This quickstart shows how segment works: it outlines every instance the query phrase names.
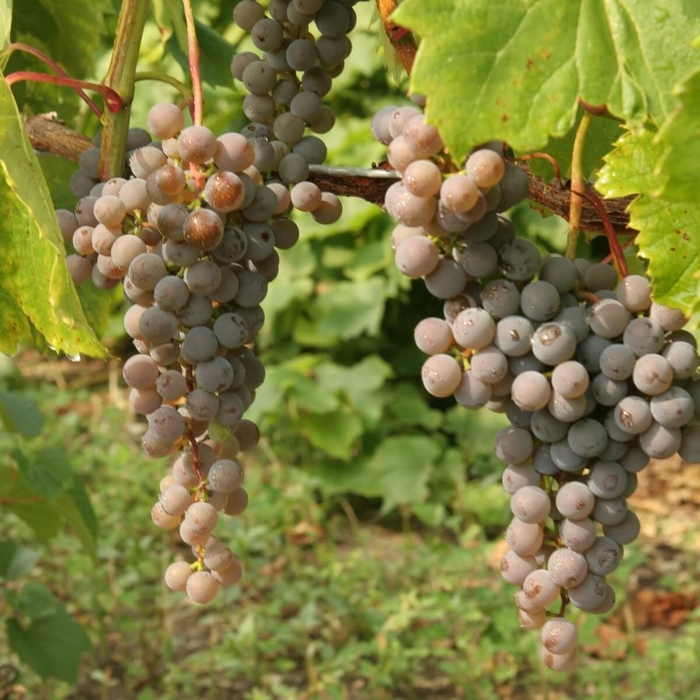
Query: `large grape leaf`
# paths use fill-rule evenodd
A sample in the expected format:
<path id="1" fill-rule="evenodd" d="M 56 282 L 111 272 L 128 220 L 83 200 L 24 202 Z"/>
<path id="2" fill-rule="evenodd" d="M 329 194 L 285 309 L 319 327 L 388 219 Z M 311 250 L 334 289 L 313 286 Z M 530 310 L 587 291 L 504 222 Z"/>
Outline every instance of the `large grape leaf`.
<path id="1" fill-rule="evenodd" d="M 101 36 L 107 32 L 104 16 L 113 12 L 111 0 L 25 0 L 15 3 L 13 22 L 15 30 L 20 33 L 36 36 L 46 45 L 50 56 L 61 64 L 73 78 L 82 78 L 92 73 L 94 66 L 94 55 L 100 44 Z"/>
<path id="2" fill-rule="evenodd" d="M 7 46 L 10 39 L 10 33 L 12 21 L 13 0 L 0 0 L 0 51 L 3 51 Z"/>
<path id="3" fill-rule="evenodd" d="M 637 133 L 628 132 L 619 139 L 614 150 L 606 157 L 606 163 L 595 186 L 606 198 L 639 194 L 629 207 L 631 227 L 640 231 L 636 240 L 641 255 L 649 261 L 649 273 L 652 279 L 653 293 L 656 301 L 680 309 L 689 314 L 700 305 L 700 237 L 696 234 L 700 228 L 700 202 L 675 202 L 651 195 L 658 185 L 655 167 L 663 147 L 655 141 L 653 132 L 647 130 Z"/>
<path id="4" fill-rule="evenodd" d="M 691 75 L 680 87 L 677 92 L 680 98 L 681 105 L 665 124 L 658 136 L 658 140 L 666 147 L 659 168 L 659 174 L 663 184 L 659 194 L 669 199 L 691 201 L 698 201 L 698 182 L 700 178 L 700 69 Z"/>
<path id="5" fill-rule="evenodd" d="M 2 297 L 10 296 L 52 347 L 72 355 L 83 353 L 104 358 L 106 352 L 87 322 L 65 263 L 63 242 L 53 211 L 50 197 L 40 166 L 23 129 L 21 119 L 12 95 L 0 72 L 0 215 L 3 251 L 0 260 L 0 287 L 3 291 Z M 20 341 L 27 328 L 2 328 L 0 334 L 10 333 L 12 338 Z M 6 320 L 7 316 L 3 313 L 0 318 Z M 9 319 L 16 318 L 16 311 Z"/>
<path id="6" fill-rule="evenodd" d="M 507 0 L 443 0 L 439 2 L 405 0 L 391 18 L 420 35 L 422 39 L 411 78 L 411 90 L 428 95 L 428 119 L 439 126 L 448 149 L 459 159 L 478 143 L 493 139 L 507 140 L 516 150 L 531 151 L 543 147 L 550 136 L 563 136 L 572 126 L 579 98 L 592 105 L 606 105 L 612 115 L 640 124 L 648 117 L 661 125 L 675 105 L 671 90 L 700 59 L 690 43 L 700 31 L 699 18 L 687 16 L 682 0 Z"/>

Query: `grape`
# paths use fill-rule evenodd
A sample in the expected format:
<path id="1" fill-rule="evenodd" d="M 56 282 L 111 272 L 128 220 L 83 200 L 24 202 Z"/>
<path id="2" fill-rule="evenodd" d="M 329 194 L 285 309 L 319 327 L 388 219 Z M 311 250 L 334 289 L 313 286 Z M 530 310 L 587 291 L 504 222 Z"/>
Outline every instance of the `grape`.
<path id="1" fill-rule="evenodd" d="M 496 325 L 495 344 L 504 354 L 510 357 L 519 357 L 529 353 L 531 346 L 531 341 L 534 331 L 533 327 L 529 320 L 519 316 L 508 316 L 498 321 Z"/>
<path id="2" fill-rule="evenodd" d="M 672 309 L 666 306 L 652 302 L 650 313 L 650 318 L 657 323 L 667 332 L 680 331 L 683 327 L 687 320 L 681 311 L 677 309 Z"/>
<path id="3" fill-rule="evenodd" d="M 477 186 L 472 179 L 464 175 L 456 174 L 444 180 L 441 185 L 440 190 L 440 198 L 446 208 L 450 211 L 460 213 L 467 212 L 475 206 L 478 198 L 479 191 Z"/>
<path id="4" fill-rule="evenodd" d="M 562 618 L 556 618 L 546 622 L 542 630 L 541 639 L 543 647 L 549 652 L 554 655 L 564 655 L 575 652 L 578 639 L 578 632 L 576 627 L 573 622 Z"/>
<path id="5" fill-rule="evenodd" d="M 166 343 L 174 337 L 178 329 L 178 324 L 177 319 L 174 314 L 162 310 L 156 307 L 150 307 L 143 312 L 139 319 L 139 330 L 142 338 L 156 345 Z"/>
<path id="6" fill-rule="evenodd" d="M 322 192 L 322 200 L 320 205 L 312 214 L 313 219 L 321 224 L 328 225 L 336 222 L 342 214 L 342 205 L 339 198 L 335 194 L 328 192 Z"/>
<path id="7" fill-rule="evenodd" d="M 626 382 L 615 381 L 602 374 L 598 374 L 595 378 L 591 387 L 593 398 L 600 404 L 606 406 L 614 406 L 620 402 L 628 393 L 628 387 Z"/>
<path id="8" fill-rule="evenodd" d="M 673 381 L 673 371 L 671 366 L 667 359 L 660 355 L 652 353 L 638 358 L 633 371 L 632 380 L 636 387 L 645 394 L 652 396 L 658 395 L 664 393 L 671 385 Z"/>
<path id="9" fill-rule="evenodd" d="M 243 471 L 241 467 L 237 462 L 227 459 L 216 460 L 210 469 L 208 477 L 210 488 L 215 491 L 228 494 L 232 493 L 241 487 L 243 480 Z"/>
<path id="10" fill-rule="evenodd" d="M 510 505 L 513 515 L 520 520 L 527 523 L 543 523 L 549 514 L 550 508 L 550 502 L 549 497 L 545 491 L 536 486 L 526 486 L 519 489 L 511 498 Z"/>
<path id="11" fill-rule="evenodd" d="M 530 556 L 523 557 L 512 551 L 508 551 L 504 556 L 501 562 L 500 568 L 503 578 L 512 585 L 521 586 L 526 576 L 530 573 L 538 568 L 537 562 L 534 557 Z"/>
<path id="12" fill-rule="evenodd" d="M 555 584 L 549 571 L 542 569 L 537 569 L 526 576 L 522 586 L 524 596 L 530 604 L 544 608 L 555 602 L 559 596 L 560 592 L 560 587 Z"/>
<path id="13" fill-rule="evenodd" d="M 672 386 L 668 390 L 661 394 L 652 397 L 649 405 L 652 417 L 658 423 L 666 428 L 679 428 L 687 424 L 693 418 L 695 407 L 692 396 L 685 390 L 676 386 Z"/>
<path id="14" fill-rule="evenodd" d="M 128 386 L 134 389 L 143 390 L 152 388 L 155 384 L 159 373 L 157 364 L 149 357 L 141 355 L 136 355 L 129 358 L 125 363 L 123 369 L 123 377 Z"/>
<path id="15" fill-rule="evenodd" d="M 635 513 L 631 511 L 627 511 L 625 517 L 618 523 L 614 525 L 608 525 L 604 524 L 603 529 L 604 535 L 620 545 L 624 545 L 629 544 L 634 541 L 639 534 L 641 528 L 639 520 Z"/>
<path id="16" fill-rule="evenodd" d="M 437 264 L 432 271 L 424 276 L 425 285 L 429 292 L 434 296 L 440 299 L 450 299 L 463 291 L 467 279 L 467 275 L 463 268 L 458 264 L 452 260 L 442 259 Z M 414 238 L 405 242 L 397 252 L 397 262 L 400 270 L 403 272 L 399 258 L 404 262 L 403 249 L 421 238 Z"/>
<path id="17" fill-rule="evenodd" d="M 186 591 L 189 598 L 195 603 L 204 604 L 211 602 L 216 596 L 219 589 L 219 585 L 211 572 L 201 571 L 196 571 L 187 579 L 186 586 Z"/>
<path id="18" fill-rule="evenodd" d="M 684 428 L 681 434 L 681 445 L 678 450 L 679 456 L 684 460 L 695 464 L 700 462 L 700 429 L 695 424 Z"/>
<path id="19" fill-rule="evenodd" d="M 603 577 L 615 571 L 618 567 L 622 558 L 622 548 L 613 540 L 608 537 L 598 537 L 593 545 L 585 554 L 588 569 L 592 574 Z"/>
<path id="20" fill-rule="evenodd" d="M 423 352 L 427 354 L 432 355 L 446 352 L 451 346 L 453 342 L 452 330 L 447 322 L 442 319 L 436 318 L 426 318 L 419 322 L 414 331 L 414 339 L 417 347 Z"/>
<path id="21" fill-rule="evenodd" d="M 573 452 L 584 458 L 590 458 L 595 457 L 601 454 L 607 445 L 608 437 L 605 427 L 597 421 L 590 419 L 583 419 L 573 424 L 570 429 L 567 436 L 567 441 Z"/>
<path id="22" fill-rule="evenodd" d="M 490 346 L 478 351 L 472 355 L 470 362 L 472 372 L 476 378 L 485 383 L 490 385 L 495 384 L 505 378 L 508 372 L 508 365 L 507 358 L 496 348 Z M 450 333 L 450 343 L 453 337 Z"/>
<path id="23" fill-rule="evenodd" d="M 452 329 L 455 341 L 463 348 L 478 349 L 487 347 L 493 339 L 496 331 L 496 323 L 488 312 L 482 309 L 476 308 L 469 308 L 461 312 L 454 321 L 452 325 Z"/>
<path id="24" fill-rule="evenodd" d="M 568 292 L 572 290 L 576 281 L 576 270 L 573 262 L 564 257 L 556 255 L 550 255 L 543 258 L 539 272 L 539 279 L 548 283 L 555 287 L 557 291 L 561 294 Z"/>
<path id="25" fill-rule="evenodd" d="M 682 437 L 680 429 L 665 427 L 654 421 L 651 426 L 639 436 L 639 444 L 642 450 L 650 457 L 656 459 L 665 459 L 672 456 L 680 449 L 682 442 Z"/>
<path id="26" fill-rule="evenodd" d="M 189 330 L 185 335 L 182 345 L 183 354 L 190 363 L 194 364 L 212 359 L 215 355 L 218 349 L 218 340 L 215 332 L 208 328 L 203 326 L 197 326 Z"/>
<path id="27" fill-rule="evenodd" d="M 171 444 L 179 440 L 183 433 L 184 429 L 184 422 L 180 414 L 175 409 L 170 406 L 161 406 L 148 416 L 149 429 L 153 432 L 157 439 L 164 443 Z"/>
<path id="28" fill-rule="evenodd" d="M 498 269 L 498 263 L 496 251 L 487 243 L 476 242 L 472 243 L 466 243 L 462 249 L 455 255 L 455 259 L 462 265 L 469 276 L 476 278 L 485 278 L 490 276 Z"/>
<path id="29" fill-rule="evenodd" d="M 595 503 L 595 496 L 586 484 L 579 482 L 569 482 L 560 487 L 556 497 L 556 507 L 563 516 L 571 520 L 576 520 L 586 518 L 592 513 Z"/>
<path id="30" fill-rule="evenodd" d="M 174 591 L 185 591 L 187 582 L 192 573 L 190 566 L 187 562 L 179 561 L 169 565 L 164 574 L 164 579 L 167 586 Z"/>
<path id="31" fill-rule="evenodd" d="M 394 106 L 386 106 L 378 111 L 374 116 L 371 123 L 371 131 L 376 140 L 385 145 L 389 145 L 393 137 L 389 130 L 391 117 L 398 108 Z"/>
<path id="32" fill-rule="evenodd" d="M 617 298 L 627 310 L 634 313 L 648 310 L 651 306 L 651 291 L 649 281 L 645 278 L 639 275 L 629 275 L 620 281 L 617 290 Z"/>
<path id="33" fill-rule="evenodd" d="M 182 130 L 184 123 L 183 113 L 178 106 L 170 103 L 158 103 L 149 109 L 147 120 L 147 126 L 149 131 L 155 136 L 160 139 L 165 139 L 175 137 Z"/>
<path id="34" fill-rule="evenodd" d="M 662 355 L 670 364 L 673 372 L 674 380 L 685 379 L 694 375 L 698 365 L 698 355 L 694 346 L 686 342 L 679 341 L 671 343 L 664 348 Z"/>
<path id="35" fill-rule="evenodd" d="M 421 371 L 421 375 L 424 387 L 432 396 L 441 397 L 446 397 L 452 395 L 456 390 L 462 379 L 462 372 L 459 365 L 451 356 L 444 354 L 437 354 L 428 358 L 424 363 Z"/>
<path id="36" fill-rule="evenodd" d="M 486 149 L 481 149 L 473 152 L 466 161 L 466 172 L 479 188 L 487 188 L 492 187 L 500 181 L 504 174 L 505 170 L 505 163 L 501 157 L 493 151 Z"/>
<path id="37" fill-rule="evenodd" d="M 396 266 L 402 274 L 415 278 L 427 275 L 436 270 L 440 261 L 438 250 L 434 243 L 427 238 L 420 236 L 405 240 L 396 250 Z M 460 288 L 453 294 L 449 294 L 448 298 L 460 292 L 466 281 L 466 275 L 463 270 L 454 264 L 463 276 Z M 458 276 L 459 272 L 453 274 Z"/>
<path id="38" fill-rule="evenodd" d="M 559 309 L 560 295 L 555 286 L 545 281 L 536 281 L 529 284 L 524 287 L 521 293 L 521 308 L 525 316 L 534 321 L 544 321 L 552 319 L 556 314 Z"/>
<path id="39" fill-rule="evenodd" d="M 556 366 L 571 359 L 576 350 L 576 339 L 572 330 L 566 326 L 549 322 L 538 327 L 534 334 L 532 341 L 532 351 L 536 358 L 547 365 Z"/>
<path id="40" fill-rule="evenodd" d="M 224 587 L 228 587 L 239 581 L 242 575 L 242 567 L 239 561 L 235 559 L 233 559 L 229 566 L 224 569 L 213 571 L 213 575 L 218 584 Z"/>
<path id="41" fill-rule="evenodd" d="M 563 295 L 560 300 L 561 307 L 559 313 L 554 317 L 553 321 L 562 325 L 570 327 L 576 337 L 577 343 L 581 343 L 589 334 L 590 330 L 585 316 L 582 310 L 578 305 L 570 307 L 564 307 L 565 298 Z"/>
<path id="42" fill-rule="evenodd" d="M 598 335 L 602 337 L 611 339 L 622 335 L 630 319 L 630 315 L 627 309 L 618 301 L 611 299 L 604 299 L 594 304 L 590 311 L 589 320 L 591 330 Z"/>
<path id="43" fill-rule="evenodd" d="M 505 399 L 506 400 L 502 400 L 503 405 L 503 409 L 511 425 L 512 425 L 518 428 L 530 429 L 531 419 L 532 413 L 519 408 L 514 401 Z"/>
<path id="44" fill-rule="evenodd" d="M 580 343 L 576 351 L 576 359 L 592 374 L 596 374 L 600 372 L 600 360 L 603 352 L 612 344 L 610 340 L 601 337 L 594 334 L 590 334 Z"/>
<path id="45" fill-rule="evenodd" d="M 436 164 L 431 161 L 425 160 L 418 160 L 408 165 L 403 174 L 402 181 L 407 190 L 417 197 L 430 197 L 437 194 L 440 190 L 442 182 L 442 175 L 440 170 Z"/>
<path id="46" fill-rule="evenodd" d="M 409 226 L 420 226 L 426 224 L 432 219 L 435 212 L 435 200 L 431 197 L 419 197 L 411 193 L 400 181 L 390 186 L 385 195 L 385 206 L 390 215 L 400 223 Z"/>
<path id="47" fill-rule="evenodd" d="M 617 498 L 608 500 L 596 499 L 595 505 L 592 514 L 593 519 L 599 522 L 603 525 L 616 525 L 623 521 L 628 511 L 627 505 L 624 498 Z"/>
<path id="48" fill-rule="evenodd" d="M 537 247 L 529 241 L 524 239 L 516 239 L 502 246 L 499 250 L 499 262 L 505 277 L 510 280 L 518 282 L 523 282 L 528 281 L 534 277 L 539 268 L 541 258 Z"/>
<path id="49" fill-rule="evenodd" d="M 130 235 L 123 235 L 115 239 L 111 247 L 110 254 L 115 265 L 127 270 L 135 258 L 142 254 L 147 252 L 146 245 L 140 238 Z"/>
<path id="50" fill-rule="evenodd" d="M 195 375 L 198 386 L 206 391 L 213 393 L 224 391 L 233 383 L 233 369 L 230 363 L 224 357 L 215 357 L 212 359 L 198 364 L 196 368 Z"/>
<path id="51" fill-rule="evenodd" d="M 180 516 L 173 516 L 166 513 L 161 503 L 157 502 L 151 510 L 151 516 L 153 521 L 156 526 L 162 529 L 172 529 L 176 527 L 180 524 Z"/>
<path id="52" fill-rule="evenodd" d="M 574 587 L 580 585 L 584 580 L 588 572 L 587 562 L 583 555 L 568 548 L 559 548 L 552 553 L 547 561 L 547 568 L 555 584 L 561 587 L 568 588 Z"/>
<path id="53" fill-rule="evenodd" d="M 606 499 L 613 499 L 619 497 L 624 493 L 627 481 L 627 474 L 623 468 L 618 463 L 599 460 L 594 463 L 591 467 L 587 479 L 587 483 L 590 489 L 596 497 Z"/>
<path id="54" fill-rule="evenodd" d="M 248 502 L 247 492 L 242 487 L 231 493 L 228 496 L 224 510 L 225 513 L 230 516 L 235 516 L 240 514 L 246 509 Z"/>
<path id="55" fill-rule="evenodd" d="M 92 267 L 92 263 L 86 258 L 76 255 L 68 255 L 66 258 L 66 264 L 69 272 L 75 284 L 78 285 L 85 283 L 91 277 Z"/>
<path id="56" fill-rule="evenodd" d="M 211 420 L 215 418 L 219 409 L 219 400 L 216 395 L 201 389 L 195 389 L 188 394 L 185 406 L 187 410 L 194 420 L 203 421 Z"/>
<path id="57" fill-rule="evenodd" d="M 572 399 L 566 398 L 554 391 L 551 395 L 548 405 L 549 411 L 556 419 L 566 423 L 572 423 L 578 420 L 584 416 L 586 409 L 586 400 L 585 396 L 579 396 Z"/>
<path id="58" fill-rule="evenodd" d="M 649 428 L 652 422 L 652 417 L 649 405 L 644 399 L 636 396 L 627 396 L 615 407 L 613 413 L 615 422 L 619 429 L 625 433 L 632 435 L 637 435 L 642 433 Z"/>
<path id="59" fill-rule="evenodd" d="M 540 482 L 540 475 L 534 469 L 531 464 L 509 464 L 503 472 L 502 482 L 506 492 L 512 495 L 525 486 L 539 486 Z"/>
<path id="60" fill-rule="evenodd" d="M 516 376 L 512 386 L 511 393 L 513 400 L 517 406 L 526 411 L 536 411 L 545 407 L 550 399 L 551 393 L 551 388 L 549 382 L 543 375 L 538 372 L 532 371 L 526 371 Z"/>
<path id="61" fill-rule="evenodd" d="M 584 518 L 573 520 L 568 518 L 564 518 L 559 525 L 559 532 L 562 542 L 573 551 L 578 552 L 584 552 L 592 546 L 596 538 L 596 534 L 595 523 L 589 518 Z"/>
<path id="62" fill-rule="evenodd" d="M 517 287 L 511 282 L 507 280 L 497 279 L 486 284 L 481 295 L 481 303 L 484 309 L 492 316 L 498 320 L 518 313 L 520 306 L 520 293 Z"/>
<path id="63" fill-rule="evenodd" d="M 534 447 L 532 436 L 527 430 L 510 427 L 504 427 L 496 435 L 494 441 L 496 456 L 504 462 L 512 464 L 520 464 L 529 458 L 533 451 Z"/>
<path id="64" fill-rule="evenodd" d="M 517 554 L 521 556 L 533 556 L 539 549 L 543 540 L 543 528 L 541 524 L 528 524 L 514 518 L 507 529 L 506 534 L 506 541 L 509 547 Z"/>
<path id="65" fill-rule="evenodd" d="M 663 349 L 664 343 L 664 330 L 659 323 L 650 318 L 634 318 L 628 325 L 623 334 L 623 343 L 638 357 L 652 353 L 659 353 Z"/>
<path id="66" fill-rule="evenodd" d="M 529 183 L 527 174 L 519 167 L 506 162 L 504 174 L 499 184 L 501 189 L 501 200 L 498 209 L 500 211 L 505 211 L 522 201 L 527 197 L 529 189 Z"/>
<path id="67" fill-rule="evenodd" d="M 533 433 L 538 439 L 548 443 L 556 442 L 565 438 L 569 429 L 569 425 L 556 419 L 552 415 L 545 407 L 536 411 L 532 415 L 530 427 Z"/>
<path id="68" fill-rule="evenodd" d="M 572 451 L 568 444 L 568 440 L 562 439 L 551 444 L 550 449 L 550 456 L 556 467 L 563 471 L 574 473 L 578 473 L 582 470 L 586 463 L 586 459 L 581 457 Z"/>
<path id="69" fill-rule="evenodd" d="M 319 165 L 325 161 L 327 154 L 327 148 L 324 142 L 316 136 L 303 136 L 293 147 L 293 152 L 302 156 L 311 164 Z"/>
<path id="70" fill-rule="evenodd" d="M 154 289 L 158 281 L 168 274 L 162 259 L 154 253 L 146 252 L 138 255 L 133 259 L 128 269 L 128 274 L 131 281 L 140 289 L 149 291 Z"/>
<path id="71" fill-rule="evenodd" d="M 614 268 L 602 263 L 592 263 L 586 270 L 584 274 L 584 283 L 587 289 L 592 292 L 596 292 L 600 290 L 613 290 L 617 282 L 617 275 Z"/>
<path id="72" fill-rule="evenodd" d="M 186 393 L 187 389 L 185 378 L 179 370 L 167 370 L 162 372 L 156 381 L 156 391 L 167 401 L 173 401 L 178 399 Z"/>
<path id="73" fill-rule="evenodd" d="M 404 125 L 402 132 L 403 137 L 405 138 L 414 152 L 421 157 L 426 158 L 436 154 L 443 148 L 443 143 L 436 127 L 426 123 L 424 115 L 422 113 L 410 118 Z"/>
<path id="74" fill-rule="evenodd" d="M 566 361 L 556 366 L 553 371 L 551 379 L 552 388 L 561 396 L 568 399 L 574 399 L 584 394 L 589 384 L 589 376 L 587 370 L 581 363 L 574 361 Z"/>

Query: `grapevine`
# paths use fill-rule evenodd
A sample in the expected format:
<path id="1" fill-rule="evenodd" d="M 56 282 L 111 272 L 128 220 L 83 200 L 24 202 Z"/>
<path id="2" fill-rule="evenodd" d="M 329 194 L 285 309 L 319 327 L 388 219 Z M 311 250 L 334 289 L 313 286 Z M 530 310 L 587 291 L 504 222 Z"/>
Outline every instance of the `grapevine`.
<path id="1" fill-rule="evenodd" d="M 502 578 L 517 588 L 514 598 L 521 627 L 539 631 L 543 664 L 555 671 L 571 671 L 577 663 L 578 633 L 570 608 L 603 615 L 613 610 L 617 593 L 607 580 L 640 532 L 640 520 L 627 503 L 649 461 L 678 455 L 691 464 L 700 464 L 700 389 L 697 342 L 687 322 L 696 302 L 674 302 L 673 294 L 657 294 L 661 282 L 634 258 L 650 234 L 638 225 L 641 193 L 618 182 L 611 166 L 591 177 L 583 161 L 593 128 L 613 117 L 630 128 L 617 145 L 621 151 L 640 125 L 613 101 L 602 108 L 583 91 L 573 103 L 572 140 L 564 178 L 556 158 L 534 146 L 538 139 L 509 131 L 508 115 L 472 129 L 481 137 L 464 144 L 440 109 L 443 92 L 430 89 L 419 69 L 432 44 L 416 33 L 417 1 L 376 0 L 379 30 L 412 81 L 406 103 L 379 108 L 368 128 L 386 150 L 384 162 L 358 169 L 328 168 L 325 135 L 332 131 L 336 115 L 324 101 L 351 55 L 358 0 L 240 0 L 233 8 L 233 22 L 255 48 L 236 52 L 229 67 L 236 87 L 245 91 L 243 129 L 216 134 L 207 125 L 195 15 L 191 0 L 184 0 L 190 84 L 135 68 L 148 3 L 125 0 L 119 17 L 117 51 L 102 84 L 75 79 L 37 49 L 19 42 L 8 47 L 40 58 L 55 75 L 19 70 L 3 78 L 8 88 L 30 80 L 74 89 L 104 124 L 92 139 L 45 115 L 31 117 L 23 127 L 34 149 L 64 155 L 79 165 L 69 183 L 78 205 L 54 211 L 72 285 L 108 291 L 120 285 L 127 303 L 122 324 L 136 351 L 122 366 L 131 409 L 145 419 L 140 446 L 149 457 L 170 459 L 150 515 L 156 527 L 176 531 L 192 555 L 172 560 L 163 573 L 166 586 L 204 605 L 243 577 L 244 561 L 213 533 L 221 517 L 236 517 L 246 509 L 245 460 L 261 439 L 257 424 L 245 417 L 267 375 L 256 353 L 256 339 L 265 322 L 264 301 L 279 272 L 280 259 L 301 237 L 293 212 L 308 212 L 317 224 L 334 225 L 342 216 L 341 197 L 358 197 L 381 206 L 393 220 L 392 252 L 399 274 L 423 284 L 435 301 L 435 313 L 415 325 L 414 344 L 425 356 L 420 378 L 429 397 L 454 400 L 461 408 L 504 414 L 509 424 L 497 433 L 493 451 L 504 464 L 502 478 L 513 518 L 504 535 L 509 549 L 501 561 Z M 567 249 L 548 253 L 518 232 L 512 211 L 526 203 L 568 220 Z M 182 102 L 154 102 L 143 126 L 129 124 L 135 82 L 158 79 L 180 89 Z M 606 240 L 608 257 L 594 262 L 581 254 L 596 235 Z M 676 116 L 649 100 L 648 122 L 657 130 Z"/>

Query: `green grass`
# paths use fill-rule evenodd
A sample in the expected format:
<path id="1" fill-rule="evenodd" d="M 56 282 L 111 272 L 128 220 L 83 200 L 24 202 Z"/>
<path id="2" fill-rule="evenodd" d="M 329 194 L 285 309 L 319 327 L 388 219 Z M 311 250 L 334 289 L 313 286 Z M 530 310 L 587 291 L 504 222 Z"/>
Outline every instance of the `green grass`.
<path id="1" fill-rule="evenodd" d="M 35 398 L 48 418 L 47 443 L 65 446 L 88 487 L 100 521 L 99 562 L 94 568 L 69 532 L 54 541 L 30 576 L 47 584 L 87 628 L 94 642 L 94 651 L 85 657 L 77 690 L 61 683 L 43 683 L 25 668 L 19 680 L 28 690 L 28 697 L 43 700 L 79 699 L 179 700 L 183 698 L 265 700 L 494 699 L 580 698 L 645 700 L 696 699 L 700 685 L 700 627 L 698 615 L 675 632 L 630 633 L 621 647 L 602 648 L 596 635 L 597 618 L 580 615 L 582 644 L 579 670 L 569 677 L 545 671 L 538 660 L 537 634 L 519 630 L 511 589 L 491 566 L 499 540 L 488 540 L 478 526 L 470 523 L 459 536 L 439 530 L 389 527 L 395 520 L 379 520 L 371 503 L 324 499 L 303 469 L 277 463 L 271 446 L 247 461 L 247 486 L 252 502 L 243 517 L 220 523 L 216 533 L 239 553 L 247 569 L 241 584 L 223 592 L 210 607 L 197 607 L 164 588 L 161 572 L 174 557 L 188 554 L 174 533 L 162 533 L 151 525 L 149 511 L 167 464 L 142 457 L 136 441 L 141 427 L 101 389 L 61 391 L 48 384 L 35 384 L 27 393 Z M 629 547 L 627 563 L 614 579 L 621 592 L 642 559 L 640 547 Z M 1 522 L 10 534 L 29 542 L 32 535 L 8 516 Z M 13 660 L 0 636 L 0 661 Z M 641 656 L 632 642 L 648 639 L 646 654 Z M 480 482 L 468 482 L 467 491 L 478 488 Z"/>

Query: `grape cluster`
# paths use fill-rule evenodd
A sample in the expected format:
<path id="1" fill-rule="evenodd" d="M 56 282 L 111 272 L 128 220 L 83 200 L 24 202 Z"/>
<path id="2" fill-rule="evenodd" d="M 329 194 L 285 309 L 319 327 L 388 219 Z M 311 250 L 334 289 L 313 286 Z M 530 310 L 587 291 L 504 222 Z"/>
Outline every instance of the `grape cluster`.
<path id="1" fill-rule="evenodd" d="M 520 588 L 515 597 L 522 627 L 541 630 L 543 660 L 550 669 L 565 671 L 576 665 L 577 628 L 563 617 L 568 604 L 601 615 L 613 608 L 616 594 L 605 578 L 620 564 L 624 547 L 637 537 L 641 523 L 625 501 L 636 489 L 637 475 L 652 458 L 664 459 L 677 453 L 688 462 L 700 463 L 700 387 L 696 340 L 685 330 L 683 313 L 652 302 L 650 284 L 643 276 L 629 275 L 618 283 L 616 271 L 608 265 L 554 255 L 542 256 L 533 242 L 515 237 L 513 224 L 499 213 L 527 196 L 527 177 L 504 161 L 500 144 L 488 144 L 470 154 L 462 171 L 444 176 L 445 157 L 438 134 L 413 106 L 380 110 L 372 126 L 377 139 L 389 145 L 388 160 L 402 178 L 386 192 L 385 207 L 398 223 L 393 234 L 397 268 L 408 277 L 422 277 L 429 292 L 443 302 L 443 317 L 425 318 L 415 327 L 415 345 L 429 356 L 422 368 L 423 385 L 433 397 L 453 397 L 466 409 L 486 408 L 506 415 L 511 425 L 497 433 L 494 452 L 506 465 L 502 483 L 511 497 L 512 521 L 505 536 L 510 549 L 500 565 L 504 579 Z M 547 611 L 559 601 L 563 604 L 557 612 Z"/>
<path id="2" fill-rule="evenodd" d="M 142 449 L 153 458 L 177 454 L 170 473 L 161 480 L 159 498 L 152 510 L 153 523 L 164 529 L 178 528 L 181 539 L 192 548 L 196 562 L 175 561 L 165 571 L 165 583 L 200 604 L 213 600 L 219 589 L 239 581 L 243 568 L 230 549 L 211 535 L 220 514 L 238 516 L 248 505 L 239 455 L 258 444 L 259 428 L 244 417 L 265 377 L 265 369 L 251 348 L 265 320 L 261 304 L 279 270 L 278 250 L 292 247 L 300 236 L 298 226 L 289 217 L 293 209 L 308 212 L 320 223 L 334 223 L 342 212 L 339 199 L 308 180 L 311 166 L 325 161 L 326 147 L 318 137 L 305 132 L 326 133 L 334 124 L 333 112 L 322 103 L 352 46 L 346 35 L 355 24 L 354 1 L 296 0 L 270 3 L 268 17 L 263 6 L 253 0 L 241 0 L 234 9 L 234 22 L 249 33 L 262 55 L 244 51 L 232 59 L 232 72 L 249 93 L 243 106 L 250 123 L 239 133 L 226 133 L 218 137 L 202 125 L 185 126 L 183 112 L 174 104 L 158 103 L 149 110 L 148 131 L 130 130 L 127 160 L 130 177 L 98 182 L 99 141 L 85 153 L 70 186 L 80 199 L 74 212 L 59 210 L 57 215 L 65 242 L 76 251 L 67 256 L 68 269 L 77 285 L 91 280 L 99 288 L 108 289 L 122 282 L 125 296 L 132 304 L 124 315 L 124 326 L 139 353 L 126 361 L 123 372 L 134 412 L 146 416 L 148 427 L 142 439 Z M 316 39 L 307 28 L 312 20 L 321 34 Z"/>

